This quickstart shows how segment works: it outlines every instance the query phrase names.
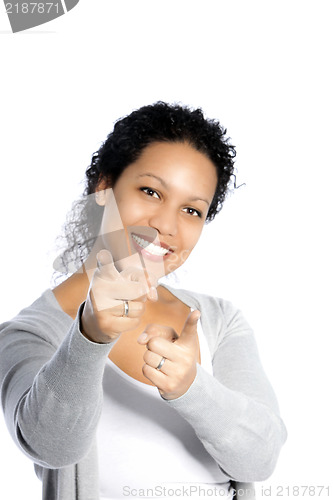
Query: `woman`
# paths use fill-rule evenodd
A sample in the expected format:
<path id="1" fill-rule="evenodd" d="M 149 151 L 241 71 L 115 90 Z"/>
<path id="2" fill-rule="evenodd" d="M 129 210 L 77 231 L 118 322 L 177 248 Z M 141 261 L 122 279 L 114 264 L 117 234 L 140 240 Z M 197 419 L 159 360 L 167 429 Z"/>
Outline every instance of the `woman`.
<path id="1" fill-rule="evenodd" d="M 225 300 L 159 285 L 158 279 L 180 267 L 197 243 L 205 221 L 212 220 L 221 208 L 233 170 L 235 152 L 219 123 L 204 119 L 201 111 L 159 103 L 139 109 L 117 123 L 86 171 L 87 185 L 79 219 L 68 225 L 69 248 L 58 261 L 68 267 L 81 260 L 82 264 L 62 283 L 42 296 L 11 321 L 2 325 L 0 338 L 2 394 L 4 412 L 11 434 L 22 450 L 34 461 L 37 474 L 43 482 L 43 499 L 80 500 L 145 497 L 220 495 L 231 499 L 234 484 L 264 480 L 272 473 L 286 433 L 273 392 L 261 367 L 252 331 L 238 310 Z M 245 489 L 240 496 L 252 499 L 253 490 Z"/>

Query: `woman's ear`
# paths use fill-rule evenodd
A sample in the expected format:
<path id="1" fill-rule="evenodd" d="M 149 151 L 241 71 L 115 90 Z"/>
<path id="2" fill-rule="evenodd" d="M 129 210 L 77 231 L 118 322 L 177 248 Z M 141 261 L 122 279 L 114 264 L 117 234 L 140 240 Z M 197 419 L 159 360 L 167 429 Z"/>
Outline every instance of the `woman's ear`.
<path id="1" fill-rule="evenodd" d="M 107 190 L 103 189 L 95 192 L 95 199 L 96 203 L 100 206 L 105 206 L 106 198 L 106 191 Z"/>
<path id="2" fill-rule="evenodd" d="M 98 182 L 95 193 L 95 200 L 97 204 L 101 206 L 105 206 L 106 200 L 106 190 L 108 187 L 108 186 L 105 180 L 104 181 L 103 179 Z"/>

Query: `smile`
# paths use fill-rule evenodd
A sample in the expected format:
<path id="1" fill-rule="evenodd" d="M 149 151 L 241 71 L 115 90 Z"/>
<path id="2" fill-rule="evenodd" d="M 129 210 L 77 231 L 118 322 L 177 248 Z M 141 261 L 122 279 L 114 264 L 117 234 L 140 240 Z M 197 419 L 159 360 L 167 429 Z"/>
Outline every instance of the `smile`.
<path id="1" fill-rule="evenodd" d="M 155 245 L 155 244 L 137 235 L 132 233 L 131 235 L 133 239 L 140 248 L 146 252 L 150 253 L 152 255 L 160 257 L 164 257 L 166 254 L 171 253 L 171 252 L 169 248 L 165 248 L 159 245 Z"/>

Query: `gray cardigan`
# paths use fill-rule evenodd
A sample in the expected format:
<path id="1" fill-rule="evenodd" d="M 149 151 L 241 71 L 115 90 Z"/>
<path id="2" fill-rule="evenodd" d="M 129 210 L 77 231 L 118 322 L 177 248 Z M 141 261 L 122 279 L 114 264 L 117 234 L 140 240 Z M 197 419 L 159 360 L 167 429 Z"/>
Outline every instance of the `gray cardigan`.
<path id="1" fill-rule="evenodd" d="M 1 400 L 7 425 L 14 440 L 20 448 L 35 464 L 36 473 L 43 483 L 43 500 L 98 500 L 99 491 L 96 440 L 95 435 L 102 405 L 102 380 L 105 363 L 112 344 L 96 344 L 87 340 L 79 331 L 79 320 L 82 304 L 74 321 L 61 308 L 52 292 L 49 288 L 30 306 L 24 309 L 13 319 L 0 325 L 0 368 Z M 197 377 L 186 393 L 177 400 L 164 401 L 192 425 L 198 437 L 219 466 L 241 491 L 240 498 L 254 498 L 254 488 L 246 483 L 266 480 L 273 471 L 282 445 L 286 438 L 286 429 L 280 417 L 276 398 L 261 366 L 253 333 L 239 310 L 235 309 L 230 302 L 201 294 L 172 289 L 172 293 L 189 306 L 200 310 L 203 331 L 207 338 L 212 357 L 214 377 L 197 365 Z"/>

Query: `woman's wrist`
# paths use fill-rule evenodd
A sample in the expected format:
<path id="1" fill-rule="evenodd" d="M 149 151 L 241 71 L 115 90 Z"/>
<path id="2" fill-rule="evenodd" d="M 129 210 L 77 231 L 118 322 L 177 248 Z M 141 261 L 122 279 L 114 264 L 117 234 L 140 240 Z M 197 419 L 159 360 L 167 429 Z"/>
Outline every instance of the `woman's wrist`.
<path id="1" fill-rule="evenodd" d="M 82 335 L 88 340 L 93 343 L 102 344 L 102 342 L 99 342 L 94 339 L 89 335 L 87 334 L 83 325 L 82 315 L 85 307 L 86 303 L 84 302 L 81 307 L 79 313 L 79 330 Z"/>

